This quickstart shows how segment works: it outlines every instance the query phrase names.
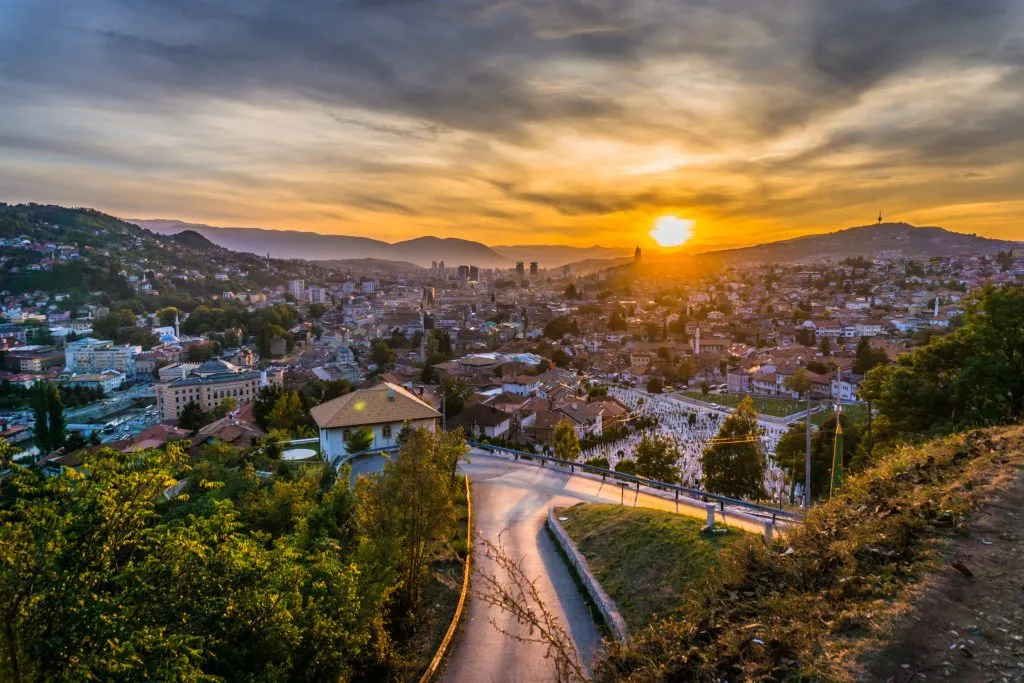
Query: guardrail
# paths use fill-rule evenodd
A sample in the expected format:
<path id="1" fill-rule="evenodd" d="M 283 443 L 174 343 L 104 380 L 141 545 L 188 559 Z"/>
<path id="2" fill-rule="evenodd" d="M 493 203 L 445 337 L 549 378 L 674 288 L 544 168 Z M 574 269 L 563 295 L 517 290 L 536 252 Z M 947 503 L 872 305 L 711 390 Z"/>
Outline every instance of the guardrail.
<path id="1" fill-rule="evenodd" d="M 369 449 L 339 456 L 330 464 L 338 470 L 353 459 L 360 457 L 376 455 L 380 455 L 397 451 L 399 447 L 396 445 Z"/>
<path id="2" fill-rule="evenodd" d="M 701 490 L 682 486 L 585 464 L 494 445 L 468 441 L 469 446 L 487 451 L 511 454 L 517 459 L 524 458 L 552 463 L 569 468 L 573 474 L 578 469 L 583 472 L 600 475 L 603 479 L 608 477 L 636 484 L 638 491 L 640 485 L 659 490 L 675 493 L 677 498 L 680 494 L 706 502 L 713 501 L 719 504 L 724 513 L 726 505 L 737 507 L 756 512 L 762 515 L 770 515 L 773 522 L 778 518 L 796 521 L 802 520 L 801 514 Z"/>
<path id="3" fill-rule="evenodd" d="M 554 507 L 548 509 L 547 524 L 556 542 L 565 555 L 591 600 L 596 606 L 609 630 L 618 641 L 624 643 L 628 641 L 628 627 L 617 606 L 590 570 L 586 560 L 557 518 Z"/>

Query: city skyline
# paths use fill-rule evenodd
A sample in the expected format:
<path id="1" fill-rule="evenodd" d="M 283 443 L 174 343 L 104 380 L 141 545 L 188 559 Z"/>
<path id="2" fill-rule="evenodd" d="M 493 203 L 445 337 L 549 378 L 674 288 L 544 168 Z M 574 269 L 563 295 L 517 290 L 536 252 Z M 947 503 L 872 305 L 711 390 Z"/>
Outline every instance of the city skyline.
<path id="1" fill-rule="evenodd" d="M 1018 132 L 1024 124 L 1022 4 L 1013 0 L 861 2 L 690 3 L 682 10 L 669 2 L 458 2 L 304 3 L 263 2 L 257 6 L 142 4 L 130 8 L 111 0 L 65 3 L 0 0 L 0 87 L 16 96 L 0 101 L 0 199 L 92 206 L 123 217 L 176 219 L 190 222 L 374 237 L 392 242 L 424 235 L 462 238 L 492 244 L 557 244 L 654 249 L 651 232 L 662 215 L 692 222 L 692 244 L 707 248 L 742 246 L 871 223 L 880 208 L 888 219 L 1005 239 L 1019 239 L 1024 169 Z"/>

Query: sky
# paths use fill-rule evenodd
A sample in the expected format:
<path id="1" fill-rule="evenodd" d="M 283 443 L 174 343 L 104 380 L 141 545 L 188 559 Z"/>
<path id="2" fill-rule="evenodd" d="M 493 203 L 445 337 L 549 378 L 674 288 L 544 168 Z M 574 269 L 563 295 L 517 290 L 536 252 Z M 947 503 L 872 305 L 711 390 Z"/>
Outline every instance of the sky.
<path id="1" fill-rule="evenodd" d="M 722 247 L 757 243 L 871 223 L 881 209 L 887 218 L 1007 239 L 1024 238 L 1024 0 L 0 0 L 0 199 L 93 207 L 121 216 L 370 236 L 391 241 L 427 234 L 479 240 L 492 245 L 550 243 L 649 247 L 652 224 L 662 214 L 694 221 L 693 245 Z"/>

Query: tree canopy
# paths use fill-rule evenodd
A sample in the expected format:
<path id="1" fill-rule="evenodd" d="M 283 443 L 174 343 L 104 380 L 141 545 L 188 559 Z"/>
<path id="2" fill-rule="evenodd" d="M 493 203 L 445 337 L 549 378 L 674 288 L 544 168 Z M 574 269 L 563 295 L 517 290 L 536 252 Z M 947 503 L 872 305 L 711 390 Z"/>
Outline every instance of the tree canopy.
<path id="1" fill-rule="evenodd" d="M 971 297 L 966 304 L 963 324 L 952 333 L 932 338 L 928 343 L 898 358 L 894 363 L 873 368 L 860 387 L 861 397 L 871 400 L 880 413 L 879 428 L 891 435 L 944 433 L 964 428 L 1013 422 L 1024 417 L 1024 288 L 1017 286 L 992 287 L 988 286 Z"/>
<path id="2" fill-rule="evenodd" d="M 763 478 L 766 466 L 766 458 L 759 438 L 760 430 L 752 400 L 748 395 L 723 422 L 715 440 L 703 453 L 702 464 L 704 486 L 708 491 L 732 497 L 764 498 Z"/>

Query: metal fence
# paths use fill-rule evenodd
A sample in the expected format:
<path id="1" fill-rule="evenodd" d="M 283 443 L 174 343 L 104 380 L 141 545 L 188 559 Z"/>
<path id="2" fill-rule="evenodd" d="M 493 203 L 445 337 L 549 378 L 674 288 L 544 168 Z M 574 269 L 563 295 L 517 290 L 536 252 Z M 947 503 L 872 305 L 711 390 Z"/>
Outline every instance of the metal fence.
<path id="1" fill-rule="evenodd" d="M 604 479 L 611 478 L 635 484 L 638 490 L 641 485 L 656 490 L 674 493 L 677 498 L 681 495 L 706 502 L 715 501 L 724 512 L 726 505 L 744 509 L 765 516 L 770 516 L 773 522 L 778 518 L 799 522 L 802 518 L 801 513 L 771 507 L 701 490 L 668 483 L 585 464 L 489 444 L 468 441 L 469 446 L 490 452 L 505 453 L 513 456 L 516 460 L 523 458 L 543 463 L 550 462 L 569 469 L 573 474 L 577 470 L 598 475 Z"/>

